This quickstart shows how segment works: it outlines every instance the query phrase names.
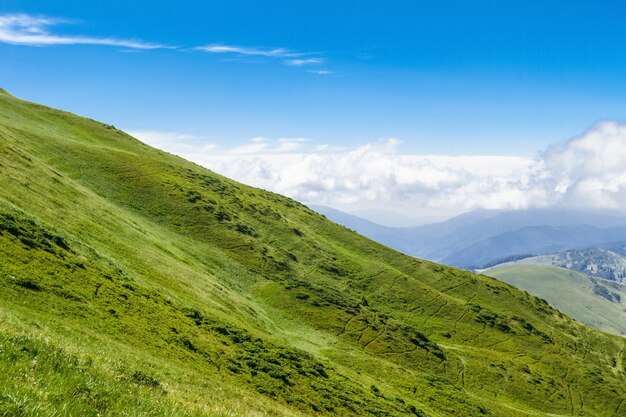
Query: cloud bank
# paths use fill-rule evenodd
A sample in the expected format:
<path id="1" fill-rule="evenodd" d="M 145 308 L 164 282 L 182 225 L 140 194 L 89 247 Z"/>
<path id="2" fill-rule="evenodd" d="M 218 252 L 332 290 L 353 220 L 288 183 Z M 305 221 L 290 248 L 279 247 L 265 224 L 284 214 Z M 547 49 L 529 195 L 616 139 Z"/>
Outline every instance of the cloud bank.
<path id="1" fill-rule="evenodd" d="M 204 140 L 193 146 L 186 140 L 154 141 L 157 137 L 145 132 L 130 132 L 141 140 L 177 154 L 241 182 L 290 196 L 302 202 L 326 205 L 354 210 L 369 207 L 393 209 L 411 216 L 442 214 L 455 214 L 474 209 L 516 209 L 546 207 L 564 207 L 586 209 L 613 209 L 624 210 L 626 201 L 626 126 L 613 122 L 600 122 L 580 136 L 551 147 L 534 158 L 510 156 L 455 156 L 402 154 L 400 141 L 391 139 L 363 145 L 348 149 L 334 149 L 328 146 L 313 144 L 301 138 L 272 140 L 257 137 L 244 145 L 229 148 L 212 145 L 208 148 Z"/>

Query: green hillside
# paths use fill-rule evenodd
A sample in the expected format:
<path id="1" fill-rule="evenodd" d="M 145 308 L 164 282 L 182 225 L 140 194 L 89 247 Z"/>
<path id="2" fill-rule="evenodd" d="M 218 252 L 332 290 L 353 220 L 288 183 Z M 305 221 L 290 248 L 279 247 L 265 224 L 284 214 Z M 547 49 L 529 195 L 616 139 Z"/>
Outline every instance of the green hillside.
<path id="1" fill-rule="evenodd" d="M 495 279 L 407 257 L 333 223 L 289 198 L 239 184 L 184 160 L 145 145 L 111 126 L 0 94 L 0 373 L 0 415 L 9 416 L 196 416 L 565 416 L 624 416 L 626 412 L 626 380 L 624 339 L 583 326 L 548 306 L 546 302 Z"/>
<path id="2" fill-rule="evenodd" d="M 616 283 L 590 277 L 584 274 L 555 266 L 533 264 L 517 263 L 497 267 L 483 272 L 546 300 L 557 309 L 583 323 L 601 330 L 626 336 L 626 286 Z"/>

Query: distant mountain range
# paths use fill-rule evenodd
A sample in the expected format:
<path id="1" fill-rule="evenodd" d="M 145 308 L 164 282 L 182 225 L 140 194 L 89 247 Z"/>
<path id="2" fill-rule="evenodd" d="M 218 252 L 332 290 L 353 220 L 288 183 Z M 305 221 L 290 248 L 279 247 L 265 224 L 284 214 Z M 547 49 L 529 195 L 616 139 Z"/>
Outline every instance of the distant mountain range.
<path id="1" fill-rule="evenodd" d="M 595 213 L 571 210 L 547 209 L 515 210 L 517 211 L 480 210 L 467 213 L 443 222 L 416 227 L 406 227 L 398 228 L 383 226 L 337 210 L 321 206 L 312 206 L 315 210 L 332 220 L 383 244 L 410 255 L 466 269 L 482 269 L 509 260 L 554 253 L 568 250 L 595 247 L 611 248 L 620 247 L 621 243 L 626 241 L 626 217 L 609 213 Z"/>

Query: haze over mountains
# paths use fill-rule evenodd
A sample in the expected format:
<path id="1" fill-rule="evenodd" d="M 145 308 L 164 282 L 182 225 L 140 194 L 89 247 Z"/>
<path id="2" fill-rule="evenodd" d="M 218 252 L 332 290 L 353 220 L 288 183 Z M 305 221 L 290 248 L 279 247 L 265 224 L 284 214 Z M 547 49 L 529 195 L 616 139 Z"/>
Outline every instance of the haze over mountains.
<path id="1" fill-rule="evenodd" d="M 421 217 L 418 219 L 407 216 L 395 211 L 375 209 L 359 209 L 361 210 L 356 210 L 349 213 L 380 225 L 391 227 L 413 227 L 431 223 L 442 219 L 433 219 L 429 217 L 425 218 Z"/>
<path id="2" fill-rule="evenodd" d="M 0 90 L 0 373 L 0 415 L 29 415 L 290 416 L 545 416 L 562 415 L 621 416 L 626 409 L 626 356 L 623 339 L 584 326 L 527 293 L 492 278 L 408 257 L 333 223 L 292 199 L 237 183 L 187 161 L 148 146 L 109 125 L 20 100 Z"/>
<path id="3" fill-rule="evenodd" d="M 604 212 L 589 212 L 561 209 L 540 209 L 505 211 L 478 210 L 455 217 L 444 222 L 409 228 L 392 228 L 379 225 L 327 207 L 313 206 L 316 210 L 329 218 L 370 238 L 410 255 L 466 269 L 480 269 L 507 261 L 535 255 L 547 254 L 573 249 L 620 246 L 620 242 L 626 241 L 626 217 Z"/>

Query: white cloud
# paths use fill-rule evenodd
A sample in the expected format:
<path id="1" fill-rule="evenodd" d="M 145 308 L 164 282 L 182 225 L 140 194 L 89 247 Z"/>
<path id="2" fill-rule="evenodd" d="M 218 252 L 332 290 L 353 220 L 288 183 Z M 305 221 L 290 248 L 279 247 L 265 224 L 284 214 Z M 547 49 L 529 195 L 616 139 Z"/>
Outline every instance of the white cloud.
<path id="1" fill-rule="evenodd" d="M 301 66 L 316 65 L 324 63 L 324 58 L 316 57 L 306 57 L 308 53 L 295 52 L 284 48 L 275 48 L 271 49 L 244 47 L 240 46 L 219 44 L 212 44 L 194 48 L 197 50 L 209 53 L 218 54 L 228 54 L 238 56 L 251 56 L 272 58 L 281 60 L 284 64 L 292 66 Z"/>
<path id="2" fill-rule="evenodd" d="M 292 59 L 284 61 L 289 65 L 296 66 L 301 66 L 312 65 L 321 64 L 325 61 L 321 58 L 303 58 L 305 59 L 299 58 L 301 59 Z"/>
<path id="3" fill-rule="evenodd" d="M 96 45 L 116 46 L 134 49 L 149 49 L 168 48 L 165 45 L 134 40 L 110 38 L 99 38 L 83 36 L 66 36 L 49 33 L 49 28 L 62 24 L 68 23 L 68 21 L 44 17 L 39 17 L 22 14 L 9 14 L 7 15 L 0 15 L 0 42 L 17 45 L 44 46 L 81 44 Z"/>
<path id="4" fill-rule="evenodd" d="M 73 23 L 69 20 L 24 14 L 0 14 L 0 43 L 29 46 L 78 45 L 89 45 L 112 46 L 127 48 L 127 50 L 145 50 L 166 48 L 171 49 L 180 49 L 180 47 L 131 39 L 123 39 L 108 37 L 94 37 L 79 35 L 63 35 L 50 31 L 56 26 Z M 215 54 L 226 54 L 238 56 L 262 57 L 279 60 L 287 65 L 300 67 L 325 63 L 325 59 L 320 57 L 312 57 L 307 53 L 294 52 L 283 48 L 253 48 L 220 44 L 210 44 L 212 45 L 199 46 L 192 49 Z M 329 74 L 329 71 L 321 70 L 314 73 L 321 74 Z"/>
<path id="5" fill-rule="evenodd" d="M 251 56 L 276 57 L 293 57 L 301 55 L 282 48 L 269 49 L 249 48 L 229 45 L 213 44 L 214 45 L 209 45 L 197 47 L 196 49 L 204 52 L 222 54 L 231 54 Z"/>
<path id="6" fill-rule="evenodd" d="M 610 121 L 604 121 L 597 124 L 584 134 L 558 146 L 553 146 L 546 151 L 537 167 L 536 177 L 541 180 L 552 193 L 551 202 L 565 204 L 571 206 L 617 209 L 624 208 L 626 201 L 626 126 Z"/>
<path id="7" fill-rule="evenodd" d="M 460 156 L 404 154 L 400 152 L 401 142 L 393 138 L 346 149 L 311 143 L 301 138 L 276 140 L 257 138 L 244 145 L 201 149 L 199 145 L 178 151 L 165 143 L 166 149 L 227 176 L 248 184 L 284 194 L 304 202 L 327 205 L 348 209 L 357 209 L 371 207 L 392 209 L 413 216 L 440 214 L 454 214 L 478 208 L 497 209 L 515 209 L 535 207 L 562 206 L 582 208 L 618 209 L 626 207 L 626 127 L 613 122 L 602 122 L 582 135 L 563 144 L 552 147 L 536 158 L 509 156 Z"/>

